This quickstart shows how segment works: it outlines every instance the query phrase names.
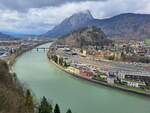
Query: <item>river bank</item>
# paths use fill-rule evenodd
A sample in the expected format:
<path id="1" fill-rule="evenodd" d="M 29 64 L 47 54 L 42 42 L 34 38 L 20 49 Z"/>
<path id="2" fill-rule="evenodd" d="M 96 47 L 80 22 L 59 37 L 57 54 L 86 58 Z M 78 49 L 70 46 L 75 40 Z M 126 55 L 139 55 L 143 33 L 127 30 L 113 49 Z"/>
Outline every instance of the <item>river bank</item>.
<path id="1" fill-rule="evenodd" d="M 119 90 L 124 91 L 131 93 L 137 94 L 138 95 L 150 97 L 150 93 L 149 92 L 145 92 L 145 91 L 130 87 L 125 87 L 127 86 L 113 84 L 113 85 L 106 83 L 108 82 L 99 81 L 95 79 L 91 79 L 78 75 L 74 73 L 72 73 L 68 71 L 63 67 L 56 63 L 50 59 L 49 61 L 55 65 L 60 69 L 65 72 L 77 78 L 91 82 L 96 84 L 101 85 L 112 88 Z"/>

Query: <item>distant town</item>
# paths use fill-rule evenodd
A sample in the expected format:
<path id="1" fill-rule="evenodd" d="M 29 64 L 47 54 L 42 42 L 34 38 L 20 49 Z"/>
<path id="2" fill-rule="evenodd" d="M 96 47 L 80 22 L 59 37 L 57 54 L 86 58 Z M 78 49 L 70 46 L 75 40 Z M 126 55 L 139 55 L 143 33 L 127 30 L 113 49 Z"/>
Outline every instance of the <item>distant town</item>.
<path id="1" fill-rule="evenodd" d="M 45 43 L 51 41 L 47 39 L 28 38 L 24 38 L 26 39 L 15 39 L 7 40 L 9 39 L 4 40 L 0 40 L 0 59 L 4 60 L 8 62 L 8 64 L 12 62 L 14 60 L 11 60 L 16 58 L 14 57 L 16 57 L 28 50 L 32 49 L 37 46 Z"/>
<path id="2" fill-rule="evenodd" d="M 147 42 L 143 41 L 133 40 L 127 41 L 129 40 L 115 40 L 114 44 L 110 46 L 88 46 L 88 49 L 86 49 L 71 47 L 67 45 L 58 45 L 57 43 L 51 46 L 49 51 L 48 54 L 49 59 L 56 64 L 62 69 L 67 72 L 76 76 L 76 77 L 80 77 L 90 81 L 105 85 L 112 86 L 116 88 L 117 88 L 142 94 L 146 94 L 150 95 L 150 64 L 149 66 L 150 60 L 150 46 Z"/>

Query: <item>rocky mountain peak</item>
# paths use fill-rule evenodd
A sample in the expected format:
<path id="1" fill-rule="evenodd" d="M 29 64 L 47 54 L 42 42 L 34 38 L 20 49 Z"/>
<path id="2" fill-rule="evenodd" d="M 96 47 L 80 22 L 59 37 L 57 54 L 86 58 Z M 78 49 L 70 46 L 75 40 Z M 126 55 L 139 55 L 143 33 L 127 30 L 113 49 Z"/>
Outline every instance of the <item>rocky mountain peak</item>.
<path id="1" fill-rule="evenodd" d="M 88 10 L 84 10 L 86 11 L 82 11 L 74 14 L 70 17 L 70 19 L 73 18 L 80 18 L 84 17 L 85 19 L 89 19 L 90 20 L 94 19 L 90 11 Z"/>
<path id="2" fill-rule="evenodd" d="M 93 19 L 94 19 L 92 15 L 89 10 L 85 10 L 87 11 L 83 11 L 78 13 L 73 14 L 69 19 L 68 17 L 68 20 L 72 26 L 76 26 L 78 24 L 85 24 L 85 22 L 89 21 Z"/>
<path id="3" fill-rule="evenodd" d="M 53 30 L 47 32 L 45 35 L 46 36 L 54 37 L 58 37 L 68 34 L 73 31 L 78 30 L 80 28 L 81 28 L 85 27 L 89 21 L 94 20 L 93 16 L 92 15 L 89 10 L 84 10 L 86 11 L 83 11 L 73 14 L 71 17 L 67 18 L 58 25 L 52 29 Z M 82 25 L 83 27 L 81 27 Z"/>

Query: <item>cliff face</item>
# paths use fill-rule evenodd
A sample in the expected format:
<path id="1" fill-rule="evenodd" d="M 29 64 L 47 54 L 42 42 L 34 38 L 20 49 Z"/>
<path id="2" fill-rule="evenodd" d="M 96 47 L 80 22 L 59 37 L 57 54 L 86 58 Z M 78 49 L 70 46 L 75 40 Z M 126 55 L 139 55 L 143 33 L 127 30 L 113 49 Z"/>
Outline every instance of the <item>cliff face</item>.
<path id="1" fill-rule="evenodd" d="M 77 47 L 81 48 L 89 46 L 98 46 L 107 45 L 111 43 L 112 42 L 108 39 L 107 38 L 103 31 L 99 28 L 91 27 L 87 28 L 85 28 L 78 31 L 72 33 L 67 36 L 64 37 L 57 40 L 59 41 L 55 42 L 58 44 L 62 44 L 69 45 L 71 47 Z"/>

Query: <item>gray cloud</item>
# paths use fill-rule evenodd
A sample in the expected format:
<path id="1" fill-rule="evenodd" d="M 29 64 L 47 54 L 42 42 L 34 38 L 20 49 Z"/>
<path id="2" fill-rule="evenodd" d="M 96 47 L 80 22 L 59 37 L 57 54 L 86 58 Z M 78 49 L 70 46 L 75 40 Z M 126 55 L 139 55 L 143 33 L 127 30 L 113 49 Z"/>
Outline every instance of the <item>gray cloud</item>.
<path id="1" fill-rule="evenodd" d="M 31 8 L 39 8 L 53 6 L 57 6 L 70 2 L 77 2 L 75 3 L 83 1 L 85 2 L 86 1 L 107 1 L 105 0 L 0 0 L 0 6 L 2 6 L 6 8 L 12 9 L 20 11 L 26 11 Z"/>
<path id="2" fill-rule="evenodd" d="M 66 18 L 77 12 L 87 10 L 87 9 L 91 11 L 92 15 L 96 18 L 102 19 L 103 18 L 111 17 L 118 14 L 125 13 L 143 13 L 150 14 L 150 0 L 108 0 L 104 2 L 97 0 L 98 1 L 93 0 L 89 1 L 83 1 L 79 0 L 75 2 L 66 2 L 69 1 L 76 1 L 74 0 L 53 0 L 53 1 L 55 5 L 49 4 L 45 2 L 48 0 L 30 0 L 30 3 L 28 2 L 29 0 L 14 0 L 11 4 L 9 3 L 13 1 L 11 0 L 6 0 L 3 2 L 4 0 L 0 0 L 0 31 L 4 31 L 24 33 L 33 34 L 39 34 L 45 32 L 49 30 Z M 23 8 L 22 10 L 26 9 L 26 11 L 20 11 L 18 7 Z M 16 3 L 16 5 L 14 1 L 18 1 Z M 36 1 L 35 3 L 33 2 Z M 7 3 L 7 8 L 6 6 Z"/>

